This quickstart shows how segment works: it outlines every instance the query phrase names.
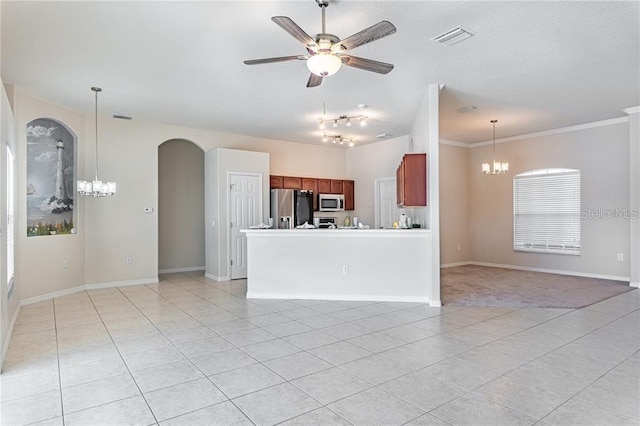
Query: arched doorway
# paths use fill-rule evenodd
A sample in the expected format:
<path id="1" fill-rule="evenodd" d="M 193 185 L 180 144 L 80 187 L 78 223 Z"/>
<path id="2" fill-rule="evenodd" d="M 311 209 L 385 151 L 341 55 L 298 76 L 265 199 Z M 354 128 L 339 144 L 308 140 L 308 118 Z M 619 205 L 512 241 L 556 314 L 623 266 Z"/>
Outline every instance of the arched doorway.
<path id="1" fill-rule="evenodd" d="M 205 270 L 205 238 L 204 207 L 205 203 L 204 186 L 204 151 L 192 142 L 182 139 L 172 139 L 162 143 L 158 149 L 158 267 L 159 273 Z"/>

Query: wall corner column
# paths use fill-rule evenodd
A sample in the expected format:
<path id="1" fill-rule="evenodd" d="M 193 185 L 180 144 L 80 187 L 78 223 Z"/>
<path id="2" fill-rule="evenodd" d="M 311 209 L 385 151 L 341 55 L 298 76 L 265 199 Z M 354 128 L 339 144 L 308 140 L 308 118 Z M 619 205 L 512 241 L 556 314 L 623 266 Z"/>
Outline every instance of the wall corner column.
<path id="1" fill-rule="evenodd" d="M 624 111 L 629 117 L 629 151 L 630 171 L 629 175 L 630 183 L 629 205 L 630 213 L 630 285 L 634 287 L 640 287 L 640 106 L 624 109 Z"/>

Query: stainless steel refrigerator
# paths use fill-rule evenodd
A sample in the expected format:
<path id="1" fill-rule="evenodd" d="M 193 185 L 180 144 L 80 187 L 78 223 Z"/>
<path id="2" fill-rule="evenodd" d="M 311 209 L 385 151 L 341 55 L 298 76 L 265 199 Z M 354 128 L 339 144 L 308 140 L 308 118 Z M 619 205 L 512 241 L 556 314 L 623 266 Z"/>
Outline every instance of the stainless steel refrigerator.
<path id="1" fill-rule="evenodd" d="M 313 226 L 313 192 L 304 190 L 282 189 L 272 189 L 271 193 L 270 216 L 273 220 L 273 228 L 278 229 L 292 229 L 305 223 Z"/>

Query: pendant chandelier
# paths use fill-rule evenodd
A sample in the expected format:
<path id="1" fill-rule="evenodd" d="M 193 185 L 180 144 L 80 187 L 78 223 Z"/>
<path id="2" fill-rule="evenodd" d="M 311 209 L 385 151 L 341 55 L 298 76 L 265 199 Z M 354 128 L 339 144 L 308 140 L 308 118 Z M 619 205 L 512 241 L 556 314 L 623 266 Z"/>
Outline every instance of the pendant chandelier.
<path id="1" fill-rule="evenodd" d="M 95 150 L 95 179 L 92 181 L 77 180 L 77 187 L 78 191 L 81 196 L 104 197 L 112 197 L 116 192 L 116 182 L 103 182 L 98 179 L 98 93 L 102 91 L 102 89 L 97 87 L 91 87 L 91 89 L 95 94 L 95 139 L 96 143 Z"/>
<path id="2" fill-rule="evenodd" d="M 484 174 L 493 175 L 506 173 L 509 169 L 509 162 L 496 162 L 495 157 L 495 123 L 497 123 L 497 120 L 491 120 L 493 127 L 493 169 L 489 163 L 482 163 L 482 170 Z"/>

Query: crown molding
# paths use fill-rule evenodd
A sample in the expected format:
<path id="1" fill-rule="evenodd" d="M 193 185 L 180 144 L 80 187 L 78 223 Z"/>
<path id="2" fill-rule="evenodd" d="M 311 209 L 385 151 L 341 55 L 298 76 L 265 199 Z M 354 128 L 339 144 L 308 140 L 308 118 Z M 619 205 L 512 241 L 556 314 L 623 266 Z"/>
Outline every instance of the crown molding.
<path id="1" fill-rule="evenodd" d="M 456 147 L 469 148 L 470 145 L 465 143 L 454 141 L 449 140 L 445 139 L 440 139 L 439 142 L 440 144 L 445 145 L 454 146 Z"/>
<path id="2" fill-rule="evenodd" d="M 636 107 L 632 107 L 624 109 L 622 111 L 629 115 L 632 114 L 636 113 L 640 113 L 640 106 L 634 106 Z"/>
<path id="3" fill-rule="evenodd" d="M 594 122 L 571 126 L 526 134 L 511 137 L 496 139 L 496 144 L 529 139 L 570 132 L 618 124 L 629 122 L 629 116 L 621 117 Z M 470 149 L 494 144 L 492 140 L 469 144 Z"/>

